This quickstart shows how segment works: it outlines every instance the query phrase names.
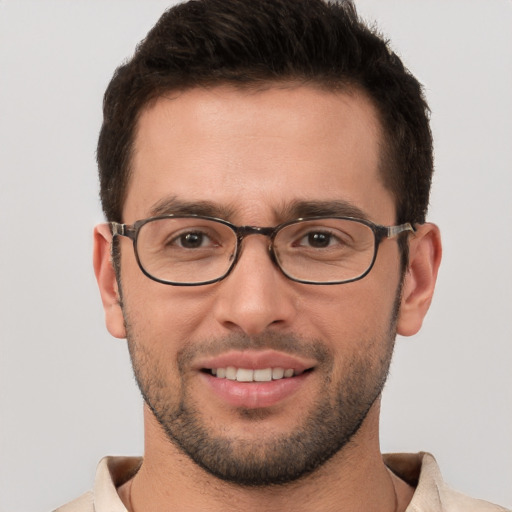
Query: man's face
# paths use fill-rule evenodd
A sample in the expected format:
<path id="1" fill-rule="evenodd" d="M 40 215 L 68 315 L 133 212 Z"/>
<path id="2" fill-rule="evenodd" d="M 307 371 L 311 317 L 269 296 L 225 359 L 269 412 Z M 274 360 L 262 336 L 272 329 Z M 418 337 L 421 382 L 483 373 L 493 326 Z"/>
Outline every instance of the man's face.
<path id="1" fill-rule="evenodd" d="M 124 320 L 137 379 L 155 421 L 162 426 L 170 440 L 201 466 L 221 478 L 252 485 L 291 481 L 319 466 L 346 445 L 356 433 L 369 432 L 368 422 L 377 422 L 378 400 L 389 366 L 393 346 L 400 281 L 400 258 L 396 241 L 384 240 L 372 272 L 361 281 L 335 286 L 300 284 L 287 279 L 269 259 L 267 238 L 255 234 L 244 241 L 241 257 L 231 274 L 219 283 L 195 287 L 166 286 L 146 278 L 138 268 L 129 239 L 121 238 L 121 277 Z M 228 87 L 196 89 L 162 98 L 142 113 L 138 126 L 133 161 L 133 169 L 123 213 L 126 224 L 161 213 L 199 213 L 223 218 L 237 225 L 272 226 L 304 215 L 343 214 L 356 210 L 376 224 L 395 225 L 395 205 L 379 174 L 380 127 L 372 104 L 360 93 L 331 93 L 304 86 L 292 88 L 272 88 L 259 92 L 237 91 Z M 296 374 L 269 382 L 238 382 L 212 375 L 211 369 L 231 367 L 258 370 L 281 368 Z M 125 326 L 118 325 L 110 331 L 121 332 Z"/>

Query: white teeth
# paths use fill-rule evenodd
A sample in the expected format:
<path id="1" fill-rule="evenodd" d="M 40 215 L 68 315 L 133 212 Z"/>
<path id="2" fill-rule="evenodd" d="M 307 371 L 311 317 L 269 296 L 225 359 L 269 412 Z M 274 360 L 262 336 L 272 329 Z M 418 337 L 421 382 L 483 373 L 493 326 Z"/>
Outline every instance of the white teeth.
<path id="1" fill-rule="evenodd" d="M 280 379 L 284 377 L 284 370 L 285 369 L 277 367 L 279 368 L 273 368 L 272 371 L 272 379 L 276 380 Z"/>
<path id="2" fill-rule="evenodd" d="M 212 368 L 210 373 L 218 378 L 225 378 L 229 380 L 235 380 L 239 382 L 269 382 L 273 380 L 279 380 L 283 378 L 290 378 L 303 372 L 296 372 L 292 369 L 286 369 L 279 367 L 274 368 L 256 369 L 235 368 L 235 367 L 230 366 L 225 368 Z"/>
<path id="3" fill-rule="evenodd" d="M 272 380 L 272 370 L 271 368 L 267 368 L 265 369 L 260 369 L 254 370 L 254 381 L 259 382 L 268 382 Z"/>
<path id="4" fill-rule="evenodd" d="M 234 367 L 229 366 L 229 367 L 226 368 L 226 378 L 230 380 L 236 380 L 237 369 Z"/>
<path id="5" fill-rule="evenodd" d="M 254 371 L 250 369 L 243 369 L 241 368 L 237 370 L 236 376 L 236 380 L 240 382 L 252 382 L 254 379 Z"/>

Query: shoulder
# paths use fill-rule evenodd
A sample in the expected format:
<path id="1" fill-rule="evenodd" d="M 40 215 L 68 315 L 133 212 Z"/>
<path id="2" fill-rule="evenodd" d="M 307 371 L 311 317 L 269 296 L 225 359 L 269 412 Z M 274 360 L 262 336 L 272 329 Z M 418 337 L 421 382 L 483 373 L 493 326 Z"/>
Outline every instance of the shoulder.
<path id="1" fill-rule="evenodd" d="M 451 488 L 443 479 L 440 470 L 434 457 L 428 453 L 423 453 L 422 474 L 424 472 L 425 480 L 435 484 L 439 498 L 441 502 L 443 511 L 450 512 L 510 512 L 508 509 L 486 501 L 468 496 Z"/>
<path id="2" fill-rule="evenodd" d="M 94 505 L 93 492 L 89 491 L 73 501 L 54 510 L 54 512 L 94 512 Z"/>
<path id="3" fill-rule="evenodd" d="M 510 510 L 495 504 L 482 500 L 470 497 L 450 488 L 445 488 L 443 492 L 443 501 L 444 509 L 448 512 L 510 512 Z"/>
<path id="4" fill-rule="evenodd" d="M 414 454 L 384 454 L 384 460 L 389 469 L 415 489 L 413 497 L 405 512 L 512 512 L 510 510 L 483 500 L 472 498 L 452 489 L 443 479 L 440 469 L 434 457 L 430 453 L 423 452 Z"/>
<path id="5" fill-rule="evenodd" d="M 67 504 L 56 509 L 54 512 L 127 512 L 117 492 L 117 488 L 122 485 L 136 474 L 142 462 L 141 457 L 104 457 L 98 464 L 94 481 L 93 489 Z"/>

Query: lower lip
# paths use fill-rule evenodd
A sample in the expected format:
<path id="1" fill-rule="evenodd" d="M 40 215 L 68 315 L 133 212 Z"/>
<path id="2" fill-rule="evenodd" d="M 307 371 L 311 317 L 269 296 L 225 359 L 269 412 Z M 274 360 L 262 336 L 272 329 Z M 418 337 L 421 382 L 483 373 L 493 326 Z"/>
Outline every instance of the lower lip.
<path id="1" fill-rule="evenodd" d="M 204 373 L 202 375 L 213 392 L 224 402 L 235 407 L 251 409 L 264 408 L 273 406 L 295 394 L 310 376 L 310 372 L 305 372 L 298 376 L 289 378 L 285 378 L 268 382 L 255 382 L 245 383 L 217 377 Z"/>

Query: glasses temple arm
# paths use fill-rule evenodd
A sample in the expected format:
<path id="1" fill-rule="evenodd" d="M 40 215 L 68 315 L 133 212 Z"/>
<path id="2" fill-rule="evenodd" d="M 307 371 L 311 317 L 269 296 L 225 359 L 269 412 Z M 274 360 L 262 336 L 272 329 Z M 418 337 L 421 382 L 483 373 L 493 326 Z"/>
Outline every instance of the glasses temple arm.
<path id="1" fill-rule="evenodd" d="M 414 227 L 409 223 L 405 223 L 400 225 L 394 226 L 389 226 L 387 229 L 387 237 L 390 238 L 394 237 L 398 235 L 403 232 L 408 231 L 414 232 L 416 231 Z"/>

